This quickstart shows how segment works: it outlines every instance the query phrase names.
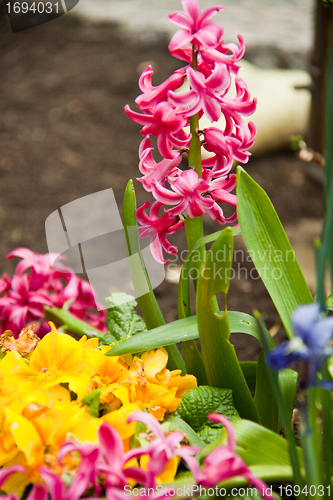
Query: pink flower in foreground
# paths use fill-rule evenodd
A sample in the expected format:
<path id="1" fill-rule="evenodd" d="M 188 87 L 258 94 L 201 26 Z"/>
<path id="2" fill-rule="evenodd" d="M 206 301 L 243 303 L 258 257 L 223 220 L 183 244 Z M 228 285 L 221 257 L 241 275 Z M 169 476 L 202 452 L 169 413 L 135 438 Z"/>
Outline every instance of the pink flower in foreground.
<path id="1" fill-rule="evenodd" d="M 216 156 L 201 160 L 204 167 L 213 167 L 211 171 L 211 177 L 223 176 L 229 172 L 232 166 L 233 158 L 246 164 L 251 153 L 247 150 L 253 145 L 256 133 L 256 128 L 251 121 L 246 125 L 242 119 L 236 125 L 236 134 L 232 133 L 233 124 L 231 120 L 227 120 L 226 131 L 223 131 L 215 127 L 210 127 L 204 130 L 204 139 L 203 146 L 206 150 L 215 154 Z"/>
<path id="2" fill-rule="evenodd" d="M 217 44 L 223 34 L 223 30 L 221 25 L 213 21 L 208 20 L 212 17 L 219 11 L 225 9 L 222 6 L 216 5 L 210 7 L 201 12 L 200 5 L 198 0 L 181 0 L 181 2 L 185 12 L 176 11 L 169 15 L 169 20 L 181 28 L 172 38 L 169 44 L 169 49 L 171 53 L 181 47 L 190 43 L 196 45 L 200 48 L 202 46 L 213 46 Z"/>
<path id="3" fill-rule="evenodd" d="M 228 444 L 217 447 L 206 456 L 204 460 L 204 467 L 201 474 L 200 484 L 205 487 L 212 487 L 225 480 L 237 476 L 243 476 L 248 482 L 253 484 L 261 495 L 266 499 L 274 498 L 267 491 L 267 485 L 253 474 L 241 457 L 238 456 L 235 451 L 236 447 L 236 441 L 234 429 L 230 421 L 221 415 L 217 414 L 209 414 L 208 416 L 211 421 L 221 423 L 225 428 L 228 435 Z"/>
<path id="4" fill-rule="evenodd" d="M 68 453 L 77 452 L 81 455 L 81 462 L 77 471 L 69 487 L 65 489 L 63 485 L 59 485 L 62 489 L 62 496 L 58 498 L 55 494 L 55 492 L 60 480 L 53 473 L 42 468 L 39 470 L 43 479 L 47 484 L 52 500 L 76 500 L 82 496 L 89 488 L 92 485 L 94 489 L 94 494 L 98 496 L 104 487 L 108 499 L 122 499 L 127 498 L 123 491 L 130 479 L 145 485 L 148 481 L 148 473 L 137 467 L 125 467 L 126 463 L 131 459 L 133 455 L 132 450 L 124 454 L 123 444 L 119 434 L 110 424 L 103 422 L 98 431 L 98 445 L 68 441 L 62 445 L 58 454 L 58 459 L 61 461 Z M 103 477 L 103 483 L 99 480 Z"/>
<path id="5" fill-rule="evenodd" d="M 237 206 L 237 199 L 236 195 L 230 193 L 236 186 L 236 174 L 230 174 L 224 177 L 221 177 L 212 181 L 207 181 L 209 184 L 209 188 L 211 197 L 215 200 L 221 202 L 229 203 L 231 205 L 235 207 Z"/>
<path id="6" fill-rule="evenodd" d="M 19 472 L 23 473 L 26 469 L 22 466 L 18 465 L 13 465 L 13 466 L 5 468 L 1 468 L 0 471 L 0 492 L 2 489 L 2 485 L 4 484 L 8 477 L 14 473 Z M 0 500 L 19 500 L 17 496 L 15 494 L 11 494 L 7 496 L 0 496 Z"/>
<path id="7" fill-rule="evenodd" d="M 174 457 L 180 457 L 187 465 L 195 478 L 200 478 L 200 472 L 199 464 L 195 456 L 201 449 L 195 446 L 180 446 L 181 441 L 186 437 L 180 431 L 175 431 L 167 435 L 164 432 L 159 422 L 150 414 L 142 412 L 135 412 L 129 417 L 128 422 L 135 421 L 141 422 L 149 428 L 154 433 L 154 438 L 151 442 L 148 447 L 142 448 L 135 448 L 126 453 L 126 457 L 138 457 L 144 455 L 149 455 L 150 459 L 147 467 L 148 481 L 145 485 L 146 488 L 154 488 L 156 485 L 156 477 L 162 473 L 167 463 Z"/>
<path id="8" fill-rule="evenodd" d="M 186 210 L 189 217 L 194 218 L 204 214 L 207 210 L 213 206 L 214 202 L 210 197 L 204 197 L 203 194 L 207 193 L 209 189 L 209 184 L 199 177 L 196 171 L 192 169 L 182 171 L 182 174 L 171 183 L 172 191 L 164 187 L 159 183 L 155 181 L 152 185 L 152 192 L 155 198 L 160 202 L 167 205 L 178 205 L 170 210 L 168 211 L 174 215 L 178 215 Z"/>
<path id="9" fill-rule="evenodd" d="M 9 275 L 5 273 L 0 280 L 0 294 L 9 291 L 11 284 L 11 280 Z"/>
<path id="10" fill-rule="evenodd" d="M 154 202 L 150 210 L 150 215 L 148 216 L 145 209 L 149 208 L 150 204 L 148 201 L 136 210 L 136 217 L 139 223 L 142 227 L 140 229 L 140 238 L 151 237 L 150 247 L 152 254 L 156 261 L 162 264 L 167 264 L 163 256 L 163 250 L 170 254 L 174 254 L 177 253 L 177 248 L 170 244 L 166 237 L 178 231 L 185 224 L 179 218 L 169 212 L 165 212 L 159 219 L 158 215 L 163 203 Z"/>

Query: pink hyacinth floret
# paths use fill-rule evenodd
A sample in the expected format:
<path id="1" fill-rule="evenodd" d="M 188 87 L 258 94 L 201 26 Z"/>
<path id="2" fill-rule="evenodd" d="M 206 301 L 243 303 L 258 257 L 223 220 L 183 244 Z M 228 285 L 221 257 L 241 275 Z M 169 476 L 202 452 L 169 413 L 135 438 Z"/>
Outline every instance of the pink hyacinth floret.
<path id="1" fill-rule="evenodd" d="M 11 259 L 17 256 L 21 259 L 17 265 L 14 276 L 10 278 L 6 273 L 0 280 L 0 317 L 1 323 L 0 334 L 9 329 L 16 338 L 23 328 L 36 323 L 34 333 L 42 337 L 50 331 L 50 326 L 44 318 L 44 306 L 61 308 L 68 302 L 68 309 L 73 315 L 86 322 L 93 327 L 106 333 L 106 311 L 97 311 L 93 291 L 89 283 L 79 278 L 71 268 L 63 264 L 56 254 L 38 254 L 26 248 L 18 248 L 8 254 L 7 258 Z M 56 270 L 51 264 L 57 257 L 57 265 Z"/>
<path id="2" fill-rule="evenodd" d="M 223 34 L 223 29 L 221 25 L 209 19 L 225 8 L 222 6 L 216 5 L 212 6 L 201 12 L 198 0 L 181 0 L 181 2 L 185 12 L 174 12 L 169 15 L 169 20 L 181 28 L 172 38 L 169 45 L 170 52 L 178 49 L 188 44 L 198 45 L 199 48 L 206 46 L 214 46 L 220 39 Z"/>
<path id="3" fill-rule="evenodd" d="M 150 247 L 152 254 L 156 261 L 162 264 L 167 264 L 163 256 L 163 250 L 170 254 L 174 254 L 177 253 L 177 248 L 170 244 L 166 237 L 178 231 L 185 224 L 178 217 L 169 212 L 164 213 L 160 218 L 158 215 L 163 204 L 157 201 L 153 203 L 148 216 L 144 209 L 149 208 L 150 204 L 147 200 L 144 205 L 137 209 L 136 214 L 137 219 L 140 225 L 139 234 L 141 238 L 150 237 L 151 239 Z"/>
<path id="4" fill-rule="evenodd" d="M 236 476 L 244 477 L 248 482 L 253 484 L 264 498 L 268 500 L 273 498 L 271 494 L 267 492 L 267 485 L 260 479 L 255 476 L 243 460 L 236 452 L 236 440 L 234 428 L 229 420 L 221 415 L 217 414 L 209 414 L 208 417 L 212 422 L 217 422 L 223 425 L 227 431 L 228 439 L 227 445 L 220 445 L 213 450 L 205 457 L 201 473 L 200 484 L 205 487 L 212 487 L 221 482 Z"/>

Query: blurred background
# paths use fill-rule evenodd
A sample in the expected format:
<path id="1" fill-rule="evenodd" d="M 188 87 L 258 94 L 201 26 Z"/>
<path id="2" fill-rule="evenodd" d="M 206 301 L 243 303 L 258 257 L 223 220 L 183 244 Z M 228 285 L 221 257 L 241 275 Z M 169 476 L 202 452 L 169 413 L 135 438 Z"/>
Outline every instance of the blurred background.
<path id="1" fill-rule="evenodd" d="M 0 272 L 13 272 L 15 263 L 5 260 L 5 255 L 16 247 L 27 247 L 39 253 L 47 252 L 44 223 L 47 217 L 61 206 L 80 197 L 108 188 L 113 188 L 120 210 L 124 188 L 128 180 L 139 176 L 138 166 L 139 126 L 129 120 L 122 109 L 128 103 L 134 109 L 134 99 L 139 93 L 137 82 L 139 75 L 148 63 L 154 64 L 155 76 L 154 84 L 160 83 L 182 64 L 167 51 L 168 41 L 176 29 L 167 19 L 168 12 L 182 9 L 179 0 L 81 0 L 71 12 L 45 24 L 16 33 L 12 32 L 4 7 L 0 0 L 0 225 Z M 310 107 L 310 60 L 313 55 L 315 8 L 315 0 L 223 0 L 226 10 L 215 17 L 225 28 L 224 42 L 237 42 L 237 34 L 243 35 L 247 49 L 242 76 L 247 82 L 252 95 L 258 98 L 258 110 L 253 119 L 258 128 L 258 140 L 246 168 L 268 193 L 287 231 L 310 287 L 314 288 L 313 255 L 312 249 L 314 237 L 320 234 L 323 211 L 322 185 L 309 172 L 306 165 L 290 147 L 290 135 L 307 136 Z M 260 280 L 251 271 L 253 264 L 243 256 L 238 262 L 238 279 L 231 283 L 228 308 L 251 313 L 254 306 L 259 308 L 269 326 L 279 330 L 278 316 Z M 178 263 L 174 264 L 165 281 L 155 292 L 168 322 L 177 318 L 176 287 L 176 270 Z M 186 247 L 185 234 L 180 231 L 170 240 L 182 250 Z M 250 359 L 258 349 L 254 340 L 241 355 L 241 359 Z M 150 198 L 136 181 L 138 205 Z M 205 231 L 209 233 L 221 229 L 217 224 L 207 219 Z M 243 249 L 241 237 L 236 237 L 236 248 Z M 211 0 L 201 0 L 202 9 L 212 4 Z"/>

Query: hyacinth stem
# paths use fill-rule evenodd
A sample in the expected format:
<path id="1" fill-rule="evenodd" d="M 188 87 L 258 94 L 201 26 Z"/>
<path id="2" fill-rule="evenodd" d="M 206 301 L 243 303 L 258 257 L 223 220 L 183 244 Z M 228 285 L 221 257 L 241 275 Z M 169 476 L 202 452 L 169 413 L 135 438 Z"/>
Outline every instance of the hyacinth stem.
<path id="1" fill-rule="evenodd" d="M 188 372 L 196 376 L 199 385 L 203 385 L 207 384 L 207 380 L 203 361 L 195 340 L 182 342 L 182 347 L 183 355 L 186 366 Z M 196 114 L 190 118 L 190 131 L 192 135 L 189 148 L 188 160 L 189 166 L 197 172 L 199 177 L 202 177 L 201 162 L 201 145 L 198 133 L 199 127 L 199 116 Z M 202 216 L 192 219 L 187 216 L 185 223 L 185 230 L 188 250 L 190 251 L 193 246 L 203 235 L 203 225 Z M 192 262 L 190 273 L 196 291 L 197 282 L 199 271 L 205 255 L 205 247 L 203 246 L 197 250 L 199 258 Z M 192 51 L 192 67 L 197 70 L 197 55 L 195 46 L 193 44 Z M 184 318 L 183 309 L 179 311 L 179 319 Z"/>

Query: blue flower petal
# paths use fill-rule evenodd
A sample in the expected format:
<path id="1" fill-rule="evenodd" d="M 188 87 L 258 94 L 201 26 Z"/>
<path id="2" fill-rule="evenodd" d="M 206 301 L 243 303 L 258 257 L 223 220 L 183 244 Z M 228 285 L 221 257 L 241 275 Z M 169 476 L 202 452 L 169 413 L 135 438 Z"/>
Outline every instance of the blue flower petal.
<path id="1" fill-rule="evenodd" d="M 328 317 L 322 319 L 316 323 L 311 332 L 308 338 L 308 345 L 311 350 L 323 350 L 328 344 L 330 340 L 333 336 L 333 317 Z"/>
<path id="2" fill-rule="evenodd" d="M 300 337 L 308 345 L 308 341 L 312 339 L 309 339 L 309 335 L 311 336 L 312 330 L 318 319 L 321 309 L 320 305 L 317 303 L 307 305 L 298 307 L 294 312 L 292 316 L 292 320 L 294 325 L 295 334 Z"/>
<path id="3" fill-rule="evenodd" d="M 300 355 L 296 352 L 289 352 L 289 346 L 290 342 L 285 342 L 269 353 L 267 357 L 267 362 L 270 367 L 276 370 L 282 369 L 294 362 L 300 359 Z"/>

